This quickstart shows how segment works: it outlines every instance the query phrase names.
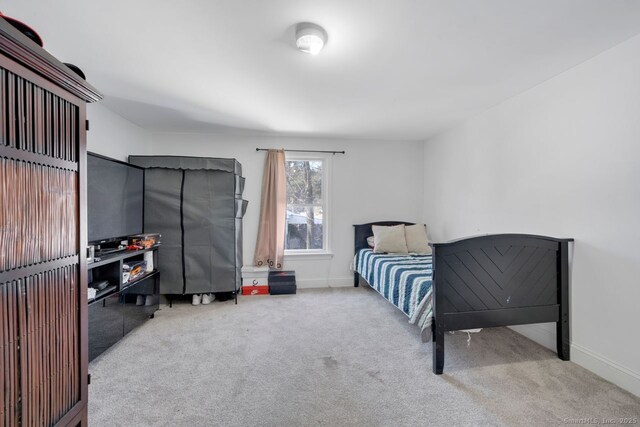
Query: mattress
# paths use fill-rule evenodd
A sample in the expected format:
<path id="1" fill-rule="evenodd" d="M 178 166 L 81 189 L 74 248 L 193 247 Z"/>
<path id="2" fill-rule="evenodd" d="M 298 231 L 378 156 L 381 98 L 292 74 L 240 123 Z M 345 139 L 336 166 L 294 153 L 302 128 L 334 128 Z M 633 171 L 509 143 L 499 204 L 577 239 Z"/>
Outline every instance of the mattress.
<path id="1" fill-rule="evenodd" d="M 370 249 L 362 249 L 355 256 L 354 265 L 356 270 L 368 283 L 374 289 L 408 316 L 410 323 L 415 324 L 421 329 L 423 340 L 428 340 L 431 334 L 432 312 L 432 255 L 404 255 L 375 253 Z"/>

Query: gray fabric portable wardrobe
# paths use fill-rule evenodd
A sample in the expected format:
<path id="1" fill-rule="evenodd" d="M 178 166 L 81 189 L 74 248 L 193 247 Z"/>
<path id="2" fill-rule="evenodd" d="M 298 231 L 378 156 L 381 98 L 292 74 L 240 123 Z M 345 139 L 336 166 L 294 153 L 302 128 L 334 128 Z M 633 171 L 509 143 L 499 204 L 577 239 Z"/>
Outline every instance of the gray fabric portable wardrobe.
<path id="1" fill-rule="evenodd" d="M 160 293 L 169 295 L 229 292 L 237 293 L 241 285 L 242 247 L 242 220 L 248 202 L 241 199 L 244 186 L 241 163 L 234 159 L 228 159 L 170 156 L 129 156 L 129 162 L 145 168 L 144 232 L 162 233 L 162 244 L 158 261 L 163 276 Z"/>

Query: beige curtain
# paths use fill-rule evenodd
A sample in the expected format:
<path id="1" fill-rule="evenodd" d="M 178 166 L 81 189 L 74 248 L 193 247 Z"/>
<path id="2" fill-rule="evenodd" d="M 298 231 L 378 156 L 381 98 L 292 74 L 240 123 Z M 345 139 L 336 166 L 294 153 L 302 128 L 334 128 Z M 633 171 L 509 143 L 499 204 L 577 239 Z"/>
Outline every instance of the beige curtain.
<path id="1" fill-rule="evenodd" d="M 267 265 L 272 268 L 281 269 L 284 252 L 286 209 L 286 190 L 285 159 L 284 150 L 268 150 L 263 175 L 259 228 L 254 261 L 256 266 L 262 266 Z"/>

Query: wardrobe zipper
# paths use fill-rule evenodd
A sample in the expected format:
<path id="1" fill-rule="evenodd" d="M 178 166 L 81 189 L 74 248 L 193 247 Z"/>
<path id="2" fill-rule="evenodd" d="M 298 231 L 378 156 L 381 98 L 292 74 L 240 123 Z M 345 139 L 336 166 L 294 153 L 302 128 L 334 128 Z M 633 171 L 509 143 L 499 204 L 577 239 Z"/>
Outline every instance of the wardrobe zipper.
<path id="1" fill-rule="evenodd" d="M 185 235 L 184 222 L 184 211 L 183 207 L 184 199 L 185 172 L 186 170 L 182 170 L 182 177 L 180 195 L 180 214 L 181 236 L 181 241 L 182 263 L 183 289 L 183 295 L 186 294 L 186 281 L 185 258 L 185 240 L 184 233 Z"/>

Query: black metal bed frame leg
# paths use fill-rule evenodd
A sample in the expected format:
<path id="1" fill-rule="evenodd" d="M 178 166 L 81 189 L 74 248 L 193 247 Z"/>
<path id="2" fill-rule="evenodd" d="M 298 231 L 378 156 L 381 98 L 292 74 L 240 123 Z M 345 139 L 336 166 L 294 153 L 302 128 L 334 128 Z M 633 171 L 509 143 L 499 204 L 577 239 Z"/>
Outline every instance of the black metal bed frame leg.
<path id="1" fill-rule="evenodd" d="M 234 291 L 234 297 L 236 306 L 237 305 L 238 301 L 237 295 L 238 297 L 238 291 L 236 291 L 238 290 Z"/>
<path id="2" fill-rule="evenodd" d="M 569 293 L 568 260 L 568 242 L 561 242 L 559 253 L 560 269 L 558 289 L 558 297 L 560 304 L 560 314 L 556 329 L 557 345 L 557 353 L 559 358 L 566 361 L 570 360 L 570 340 L 569 317 Z"/>
<path id="3" fill-rule="evenodd" d="M 433 355 L 432 369 L 434 374 L 439 375 L 443 373 L 445 352 L 444 351 L 444 333 L 443 328 L 439 328 L 434 319 L 432 326 Z"/>
<path id="4" fill-rule="evenodd" d="M 358 272 L 354 272 L 354 287 L 359 287 L 359 274 Z"/>

